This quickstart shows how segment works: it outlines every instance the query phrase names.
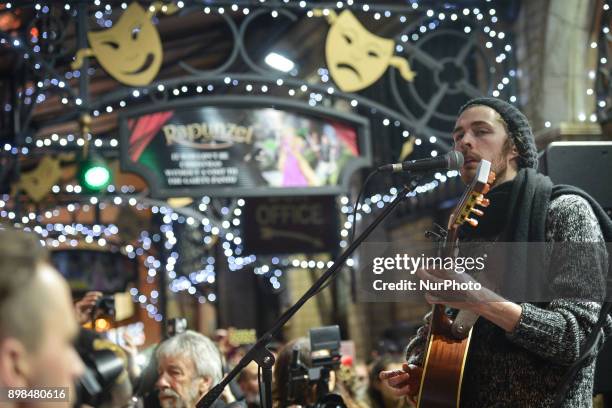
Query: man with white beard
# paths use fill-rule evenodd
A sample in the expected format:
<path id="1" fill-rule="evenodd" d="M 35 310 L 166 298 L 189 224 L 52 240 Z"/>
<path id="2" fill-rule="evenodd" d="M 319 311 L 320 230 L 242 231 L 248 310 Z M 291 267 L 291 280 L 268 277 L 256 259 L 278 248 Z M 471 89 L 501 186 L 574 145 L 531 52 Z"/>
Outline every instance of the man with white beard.
<path id="1" fill-rule="evenodd" d="M 159 391 L 159 400 L 162 408 L 193 408 L 201 397 L 222 379 L 222 362 L 220 353 L 212 341 L 202 334 L 189 330 L 169 338 L 160 344 L 156 352 L 158 363 L 158 371 L 159 375 L 156 386 Z M 220 407 L 225 406 L 219 399 L 212 407 Z"/>

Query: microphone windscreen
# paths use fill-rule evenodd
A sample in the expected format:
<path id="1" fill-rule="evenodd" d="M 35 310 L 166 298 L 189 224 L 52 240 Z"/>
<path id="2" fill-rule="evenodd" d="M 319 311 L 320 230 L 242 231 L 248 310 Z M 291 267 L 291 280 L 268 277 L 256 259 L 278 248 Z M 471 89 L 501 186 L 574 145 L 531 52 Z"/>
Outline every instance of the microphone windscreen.
<path id="1" fill-rule="evenodd" d="M 451 151 L 447 154 L 449 167 L 448 165 L 448 170 L 459 170 L 463 165 L 464 161 L 464 157 L 461 152 L 456 151 L 452 150 L 454 151 Z"/>

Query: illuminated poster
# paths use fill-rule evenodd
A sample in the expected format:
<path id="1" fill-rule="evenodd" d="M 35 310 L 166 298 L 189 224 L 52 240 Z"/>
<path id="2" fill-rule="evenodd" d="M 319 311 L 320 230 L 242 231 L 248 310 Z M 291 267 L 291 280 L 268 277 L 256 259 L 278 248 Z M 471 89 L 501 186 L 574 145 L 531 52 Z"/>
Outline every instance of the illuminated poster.
<path id="1" fill-rule="evenodd" d="M 187 106 L 122 117 L 122 168 L 142 175 L 148 182 L 153 194 L 160 197 L 213 195 L 226 196 L 248 196 L 303 193 L 308 194 L 335 193 L 346 190 L 349 176 L 358 168 L 369 164 L 369 152 L 365 137 L 364 123 L 355 118 L 325 117 L 318 111 L 282 110 L 273 107 Z"/>

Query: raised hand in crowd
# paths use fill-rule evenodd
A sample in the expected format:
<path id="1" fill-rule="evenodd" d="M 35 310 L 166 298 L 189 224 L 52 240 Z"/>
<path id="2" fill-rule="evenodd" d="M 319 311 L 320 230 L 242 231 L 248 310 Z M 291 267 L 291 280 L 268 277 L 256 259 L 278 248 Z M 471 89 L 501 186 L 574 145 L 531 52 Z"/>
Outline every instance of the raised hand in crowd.
<path id="1" fill-rule="evenodd" d="M 97 302 L 103 295 L 101 292 L 95 291 L 91 291 L 86 293 L 84 297 L 76 302 L 74 306 L 77 319 L 77 321 L 81 326 L 91 320 L 91 314 Z"/>

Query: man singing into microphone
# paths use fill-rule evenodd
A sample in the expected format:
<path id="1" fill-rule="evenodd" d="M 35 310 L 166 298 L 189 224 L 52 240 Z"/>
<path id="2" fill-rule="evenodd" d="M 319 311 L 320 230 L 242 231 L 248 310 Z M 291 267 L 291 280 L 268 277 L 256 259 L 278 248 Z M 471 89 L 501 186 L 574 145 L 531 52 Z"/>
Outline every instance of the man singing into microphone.
<path id="1" fill-rule="evenodd" d="M 551 406 L 556 388 L 569 367 L 576 361 L 599 316 L 601 303 L 590 300 L 604 299 L 609 264 L 604 242 L 612 242 L 612 223 L 598 204 L 584 192 L 570 187 L 553 187 L 550 179 L 537 173 L 537 153 L 531 129 L 526 117 L 515 107 L 501 100 L 490 98 L 476 98 L 462 107 L 453 131 L 454 149 L 462 153 L 465 160 L 460 170 L 462 179 L 467 184 L 471 182 L 481 159 L 489 160 L 496 175 L 495 184 L 487 196 L 492 203 L 480 220 L 480 226 L 472 231 L 461 231 L 462 240 L 470 241 L 593 243 L 594 255 L 559 265 L 548 273 L 550 286 L 558 293 L 578 294 L 582 301 L 557 298 L 545 303 L 515 303 L 493 294 L 489 301 L 458 304 L 428 295 L 428 302 L 471 311 L 479 316 L 473 330 L 464 373 L 460 407 L 542 407 Z M 394 387 L 397 394 L 413 398 L 418 394 L 428 330 L 425 325 L 407 346 L 407 361 L 402 372 L 383 372 L 380 377 Z M 563 400 L 563 407 L 591 407 L 595 360 L 590 359 L 574 377 Z M 526 268 L 513 268 L 513 278 L 528 280 Z M 609 317 L 605 329 L 608 335 L 612 329 L 612 321 Z M 423 270 L 422 275 L 427 277 L 429 272 Z"/>

